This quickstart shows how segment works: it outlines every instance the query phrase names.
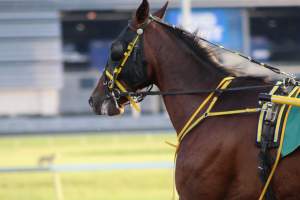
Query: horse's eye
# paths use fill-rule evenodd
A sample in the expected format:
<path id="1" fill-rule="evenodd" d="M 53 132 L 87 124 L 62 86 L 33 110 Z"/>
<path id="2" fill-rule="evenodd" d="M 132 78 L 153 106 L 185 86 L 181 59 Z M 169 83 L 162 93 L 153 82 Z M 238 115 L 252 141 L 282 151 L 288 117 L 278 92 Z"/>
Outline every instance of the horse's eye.
<path id="1" fill-rule="evenodd" d="M 119 61 L 123 58 L 124 54 L 124 45 L 120 42 L 116 42 L 112 44 L 111 49 L 111 59 L 114 61 Z"/>

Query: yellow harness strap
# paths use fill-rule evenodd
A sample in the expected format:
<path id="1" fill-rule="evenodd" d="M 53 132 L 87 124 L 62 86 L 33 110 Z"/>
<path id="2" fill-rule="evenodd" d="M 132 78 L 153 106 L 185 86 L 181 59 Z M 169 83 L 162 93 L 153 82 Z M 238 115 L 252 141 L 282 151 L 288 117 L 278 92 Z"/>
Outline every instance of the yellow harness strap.
<path id="1" fill-rule="evenodd" d="M 258 112 L 262 110 L 259 108 L 245 108 L 247 109 L 236 110 L 228 111 L 220 112 L 216 112 L 208 113 L 208 115 L 206 116 L 210 117 L 219 116 L 232 115 L 236 114 L 251 113 Z"/>
<path id="2" fill-rule="evenodd" d="M 113 73 L 114 75 L 114 79 L 116 80 L 119 75 L 123 69 L 123 68 L 131 55 L 139 39 L 140 35 L 137 35 L 132 42 L 130 42 L 127 48 L 127 50 L 124 54 L 124 57 L 120 65 L 115 68 Z"/>
<path id="3" fill-rule="evenodd" d="M 181 141 L 185 135 L 189 132 L 189 127 L 191 127 L 191 124 L 196 117 L 203 109 L 211 99 L 214 96 L 215 92 L 211 92 L 208 97 L 202 102 L 198 108 L 189 119 L 183 128 L 178 135 L 178 141 Z M 217 87 L 216 89 L 220 89 L 224 84 L 224 83 L 229 82 L 226 86 L 227 87 L 234 78 L 235 77 L 227 77 L 223 79 Z M 224 89 L 223 87 L 222 89 Z"/>
<path id="4" fill-rule="evenodd" d="M 177 151 L 181 142 L 188 133 L 207 117 L 221 116 L 238 114 L 249 113 L 259 112 L 261 110 L 258 108 L 253 108 L 249 109 L 249 108 L 239 110 L 235 110 L 218 112 L 211 112 L 212 109 L 216 103 L 219 97 L 215 96 L 215 92 L 212 92 L 201 104 L 198 108 L 189 119 L 183 128 L 178 135 L 178 142 Z M 225 77 L 220 83 L 217 87 L 216 89 L 219 89 L 223 90 L 227 89 L 230 84 L 234 79 L 234 77 Z M 205 112 L 201 116 L 196 119 L 196 118 L 201 111 L 206 107 L 209 101 L 211 101 L 211 102 Z"/>
<path id="5" fill-rule="evenodd" d="M 131 105 L 137 112 L 141 112 L 140 106 L 129 96 L 125 97 L 128 99 Z M 122 92 L 126 93 L 127 91 L 123 85 L 117 80 L 115 80 L 116 85 L 120 90 Z M 113 76 L 106 70 L 105 72 L 107 77 L 111 80 L 113 79 Z"/>

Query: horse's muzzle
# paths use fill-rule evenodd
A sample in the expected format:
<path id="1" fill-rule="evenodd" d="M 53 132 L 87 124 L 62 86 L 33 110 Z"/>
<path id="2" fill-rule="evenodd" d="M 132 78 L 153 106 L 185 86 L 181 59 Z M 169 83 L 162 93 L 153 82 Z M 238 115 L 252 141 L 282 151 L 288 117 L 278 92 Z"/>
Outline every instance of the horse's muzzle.
<path id="1" fill-rule="evenodd" d="M 91 108 L 92 107 L 93 109 L 94 105 L 94 102 L 92 97 L 90 97 L 88 101 L 88 102 Z"/>
<path id="2" fill-rule="evenodd" d="M 91 107 L 93 110 L 95 114 L 100 115 L 105 115 L 112 116 L 119 115 L 123 113 L 124 113 L 124 107 L 122 106 L 119 107 L 119 109 L 111 99 L 103 99 L 105 100 L 95 97 L 94 98 L 93 96 L 89 98 L 88 102 Z"/>

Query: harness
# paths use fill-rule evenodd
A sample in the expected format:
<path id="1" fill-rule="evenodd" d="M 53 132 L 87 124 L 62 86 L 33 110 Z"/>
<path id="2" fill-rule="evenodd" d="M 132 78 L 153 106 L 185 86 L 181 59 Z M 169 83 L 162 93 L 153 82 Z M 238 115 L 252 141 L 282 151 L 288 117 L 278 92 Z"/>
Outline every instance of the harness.
<path id="1" fill-rule="evenodd" d="M 257 113 L 261 112 L 260 117 L 261 119 L 267 117 L 269 123 L 262 129 L 271 129 L 278 117 L 277 112 L 281 108 L 276 104 L 271 104 L 269 103 L 263 104 L 262 108 L 247 108 L 236 110 L 231 110 L 219 112 L 212 112 L 212 110 L 218 101 L 220 97 L 224 92 L 233 91 L 237 91 L 252 90 L 264 88 L 270 88 L 275 85 L 265 85 L 253 86 L 230 88 L 231 82 L 237 78 L 233 77 L 227 77 L 222 80 L 215 89 L 205 90 L 175 91 L 168 91 L 164 92 L 158 91 L 146 91 L 132 92 L 127 89 L 118 79 L 127 65 L 129 58 L 133 55 L 138 43 L 142 41 L 144 30 L 152 21 L 154 21 L 164 26 L 175 29 L 177 27 L 172 27 L 155 17 L 150 16 L 148 20 L 138 28 L 132 40 L 128 45 L 123 57 L 118 64 L 111 72 L 107 67 L 104 72 L 105 78 L 105 89 L 107 94 L 105 98 L 113 100 L 117 108 L 119 107 L 118 100 L 122 97 L 126 97 L 134 109 L 140 112 L 140 108 L 137 103 L 147 96 L 160 95 L 160 96 L 175 95 L 192 95 L 204 93 L 208 95 L 198 107 L 187 121 L 184 126 L 178 134 L 178 145 L 169 144 L 176 147 L 175 162 L 177 156 L 178 150 L 183 139 L 198 125 L 206 119 L 211 117 L 233 115 L 242 114 Z M 213 43 L 201 38 L 201 40 L 205 41 L 212 45 L 238 55 L 252 62 L 268 69 L 278 74 L 280 74 L 295 82 L 295 77 L 276 68 L 260 62 L 236 52 L 231 51 Z M 262 101 L 272 101 L 276 103 L 300 105 L 300 99 L 298 102 L 294 99 L 287 99 L 283 97 L 274 95 L 276 90 L 282 85 L 278 83 L 273 90 L 268 95 L 264 94 L 261 98 Z M 276 155 L 276 160 L 271 170 L 263 171 L 267 176 L 263 179 L 264 187 L 259 199 L 262 200 L 268 192 L 272 193 L 269 186 L 279 161 L 280 153 Z M 274 147 L 279 147 L 278 153 L 281 148 L 283 140 L 284 134 L 281 134 L 280 141 L 278 135 L 275 135 L 276 143 L 261 143 L 261 152 L 267 152 L 268 145 L 274 145 Z M 258 142 L 263 137 L 262 133 L 258 138 Z M 259 123 L 265 123 L 262 119 Z M 270 199 L 268 194 L 266 199 Z"/>

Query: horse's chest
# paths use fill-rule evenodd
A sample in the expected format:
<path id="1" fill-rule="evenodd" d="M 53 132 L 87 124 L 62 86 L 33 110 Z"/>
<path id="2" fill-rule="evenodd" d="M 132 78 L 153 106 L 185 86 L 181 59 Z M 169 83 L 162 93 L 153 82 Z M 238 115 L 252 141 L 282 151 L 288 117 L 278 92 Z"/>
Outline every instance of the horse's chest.
<path id="1" fill-rule="evenodd" d="M 251 141 L 255 136 L 255 132 L 253 132 L 253 138 L 247 133 L 236 129 L 235 119 L 231 119 L 227 124 L 217 124 L 221 122 L 211 121 L 202 125 L 189 135 L 185 139 L 181 145 L 178 154 L 176 166 L 176 182 L 177 188 L 181 196 L 189 198 L 181 198 L 189 200 L 210 199 L 224 199 L 229 195 L 233 197 L 232 200 L 236 196 L 240 199 L 241 195 L 257 194 L 251 190 L 256 190 L 256 188 L 239 189 L 240 185 L 239 180 L 235 180 L 236 173 L 240 169 L 236 169 L 237 162 L 236 161 L 238 155 L 236 148 L 244 141 L 249 141 L 249 148 Z M 239 190 L 243 193 L 237 194 L 231 191 L 233 183 L 235 185 L 235 191 Z M 256 163 L 254 160 L 251 173 L 256 174 Z M 243 139 L 239 139 L 236 137 L 237 133 L 246 135 Z M 252 156 L 247 155 L 247 159 L 251 160 L 256 159 L 256 154 Z M 239 123 L 244 120 L 239 119 Z M 243 144 L 243 146 L 248 146 L 248 144 Z M 253 196 L 248 199 L 254 199 Z M 247 151 L 247 147 L 245 147 L 245 151 Z"/>

